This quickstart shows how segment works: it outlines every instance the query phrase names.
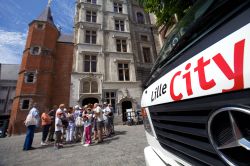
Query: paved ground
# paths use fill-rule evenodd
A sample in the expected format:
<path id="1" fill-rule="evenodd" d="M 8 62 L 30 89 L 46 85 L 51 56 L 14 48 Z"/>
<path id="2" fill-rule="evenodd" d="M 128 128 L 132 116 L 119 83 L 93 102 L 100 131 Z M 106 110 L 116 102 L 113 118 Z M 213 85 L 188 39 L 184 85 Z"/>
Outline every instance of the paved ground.
<path id="1" fill-rule="evenodd" d="M 88 147 L 83 147 L 80 143 L 67 145 L 63 149 L 55 150 L 52 145 L 45 147 L 40 146 L 41 137 L 41 133 L 36 133 L 33 144 L 37 149 L 29 151 L 22 151 L 22 148 L 25 136 L 16 136 L 4 138 L 0 138 L 0 166 L 15 165 L 20 165 L 51 166 L 49 165 L 58 166 L 69 166 L 73 165 L 76 166 L 80 165 L 87 166 L 144 166 L 145 164 L 143 153 L 143 150 L 147 145 L 146 139 L 143 127 L 143 125 L 135 126 L 128 126 L 115 126 L 116 135 L 110 138 L 106 139 L 104 143 L 100 144 L 96 144 Z"/>

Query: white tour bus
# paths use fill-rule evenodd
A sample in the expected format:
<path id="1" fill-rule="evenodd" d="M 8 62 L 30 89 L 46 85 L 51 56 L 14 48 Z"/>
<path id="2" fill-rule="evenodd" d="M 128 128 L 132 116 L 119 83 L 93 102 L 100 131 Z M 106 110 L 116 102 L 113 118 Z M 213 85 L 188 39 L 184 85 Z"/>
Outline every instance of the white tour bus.
<path id="1" fill-rule="evenodd" d="M 182 19 L 175 27 L 166 40 L 158 58 L 145 85 L 141 103 L 146 135 L 149 146 L 144 149 L 145 160 L 147 165 L 158 166 L 167 165 L 176 166 L 203 165 L 218 166 L 222 165 L 239 166 L 250 166 L 250 4 L 249 0 L 197 0 Z"/>

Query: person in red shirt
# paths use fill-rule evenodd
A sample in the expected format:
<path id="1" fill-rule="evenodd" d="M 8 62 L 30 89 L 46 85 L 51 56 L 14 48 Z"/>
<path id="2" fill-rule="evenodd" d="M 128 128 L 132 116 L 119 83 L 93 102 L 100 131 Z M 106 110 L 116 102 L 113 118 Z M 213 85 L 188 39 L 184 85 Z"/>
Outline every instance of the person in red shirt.
<path id="1" fill-rule="evenodd" d="M 49 129 L 51 125 L 51 118 L 48 114 L 49 110 L 48 108 L 44 113 L 43 112 L 41 116 L 42 124 L 42 140 L 41 144 L 42 146 L 47 145 L 45 142 L 48 135 Z"/>

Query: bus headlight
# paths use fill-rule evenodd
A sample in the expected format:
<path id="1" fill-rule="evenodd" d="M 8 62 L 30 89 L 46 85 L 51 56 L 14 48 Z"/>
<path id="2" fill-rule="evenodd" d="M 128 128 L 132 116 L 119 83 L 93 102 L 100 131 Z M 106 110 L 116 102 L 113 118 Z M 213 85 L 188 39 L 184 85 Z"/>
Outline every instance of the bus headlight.
<path id="1" fill-rule="evenodd" d="M 146 108 L 141 108 L 141 113 L 143 120 L 144 127 L 147 132 L 151 135 L 154 136 L 151 124 L 149 118 L 148 111 L 147 113 Z"/>

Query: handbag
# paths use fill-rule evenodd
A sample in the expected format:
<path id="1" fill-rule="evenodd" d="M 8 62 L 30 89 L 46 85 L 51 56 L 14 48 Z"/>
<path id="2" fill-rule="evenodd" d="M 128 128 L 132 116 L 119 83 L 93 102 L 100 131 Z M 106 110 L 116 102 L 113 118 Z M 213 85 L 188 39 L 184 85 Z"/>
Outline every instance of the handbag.
<path id="1" fill-rule="evenodd" d="M 37 125 L 37 120 L 31 115 L 33 114 L 28 114 L 25 121 L 24 122 L 25 126 L 27 126 L 27 127 L 31 125 Z"/>

